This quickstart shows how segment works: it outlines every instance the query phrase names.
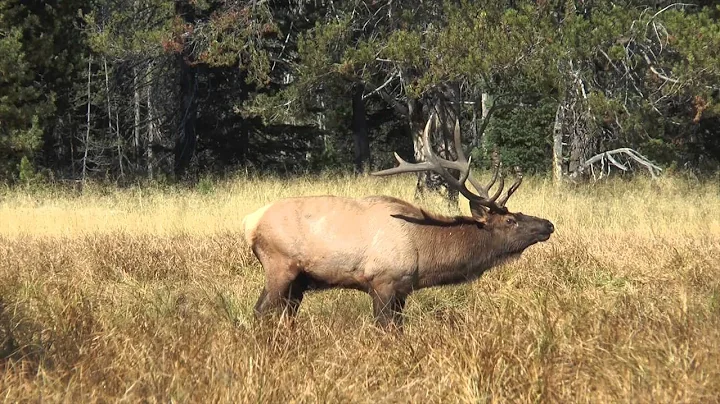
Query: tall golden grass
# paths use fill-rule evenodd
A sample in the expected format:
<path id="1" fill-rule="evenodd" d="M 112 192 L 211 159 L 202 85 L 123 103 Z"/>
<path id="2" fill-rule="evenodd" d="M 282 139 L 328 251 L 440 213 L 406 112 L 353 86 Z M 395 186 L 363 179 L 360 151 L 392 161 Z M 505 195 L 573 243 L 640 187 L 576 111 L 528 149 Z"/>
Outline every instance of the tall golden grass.
<path id="1" fill-rule="evenodd" d="M 472 284 L 418 291 L 408 301 L 405 333 L 384 333 L 373 325 L 369 296 L 354 291 L 326 291 L 307 296 L 295 326 L 257 324 L 251 310 L 263 283 L 263 271 L 241 238 L 240 223 L 246 213 L 283 196 L 326 194 L 354 196 L 385 194 L 412 200 L 414 181 L 409 177 L 388 179 L 335 177 L 301 179 L 238 179 L 204 186 L 201 191 L 149 188 L 114 191 L 99 187 L 84 193 L 2 191 L 0 205 L 0 397 L 5 401 L 94 402 L 581 402 L 717 402 L 720 395 L 720 188 L 717 183 L 700 184 L 681 179 L 617 181 L 585 187 L 557 189 L 541 179 L 529 179 L 510 201 L 510 209 L 551 219 L 558 229 L 549 242 L 529 248 L 519 261 L 494 269 Z M 433 198 L 418 203 L 436 211 L 448 210 L 444 203 Z"/>

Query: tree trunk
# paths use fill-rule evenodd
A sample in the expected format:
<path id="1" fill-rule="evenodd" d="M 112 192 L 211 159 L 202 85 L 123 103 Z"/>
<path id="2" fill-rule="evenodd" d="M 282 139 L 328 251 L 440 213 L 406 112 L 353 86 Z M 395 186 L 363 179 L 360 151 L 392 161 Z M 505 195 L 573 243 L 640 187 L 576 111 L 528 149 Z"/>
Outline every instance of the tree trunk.
<path id="1" fill-rule="evenodd" d="M 413 140 L 414 158 L 416 163 L 425 161 L 423 150 L 424 145 L 422 137 L 426 121 L 422 110 L 423 106 L 420 101 L 412 98 L 408 98 L 408 115 L 410 131 Z M 427 172 L 419 172 L 416 187 L 415 198 L 418 199 L 423 197 L 429 182 L 429 177 Z"/>
<path id="2" fill-rule="evenodd" d="M 115 112 L 115 128 L 117 136 L 118 144 L 117 148 L 118 152 L 118 158 L 120 166 L 121 175 L 124 175 L 123 162 L 124 159 L 127 160 L 126 156 L 122 152 L 122 137 L 120 129 L 120 125 L 119 108 Z"/>
<path id="3" fill-rule="evenodd" d="M 429 136 L 430 148 L 442 158 L 453 160 L 457 158 L 453 135 L 454 127 L 459 112 L 458 103 L 451 104 L 446 100 L 449 98 L 455 101 L 459 99 L 458 95 L 459 89 L 455 87 L 447 86 L 444 93 L 440 93 L 432 107 L 438 118 L 438 124 Z M 442 176 L 432 172 L 420 172 L 418 176 L 418 181 L 416 187 L 416 198 L 424 196 L 426 190 L 442 194 L 448 201 L 453 210 L 457 208 L 458 194 L 457 190 L 449 188 Z M 422 104 L 419 100 L 409 99 L 408 104 L 408 112 L 411 134 L 413 139 L 414 153 L 416 162 L 426 161 L 422 151 L 424 146 L 422 137 L 425 126 L 427 122 L 422 111 Z M 450 172 L 458 177 L 460 173 Z M 437 132 L 441 136 L 434 136 Z"/>
<path id="4" fill-rule="evenodd" d="M 91 78 L 92 60 L 92 56 L 91 56 L 88 63 L 87 82 L 87 95 L 86 132 L 84 142 L 84 151 L 82 163 L 82 183 L 84 186 L 87 176 L 87 163 L 89 144 L 89 140 L 91 128 Z"/>
<path id="5" fill-rule="evenodd" d="M 436 130 L 440 137 L 438 144 L 435 150 L 439 150 L 440 157 L 449 160 L 457 160 L 456 147 L 453 134 L 456 121 L 459 121 L 459 88 L 455 83 L 451 83 L 444 86 L 435 103 L 434 107 L 439 119 L 439 126 Z M 445 196 L 453 207 L 457 208 L 458 198 L 458 190 L 449 187 L 441 176 L 434 173 L 429 173 L 434 187 L 436 183 L 446 189 Z M 452 172 L 450 173 L 459 178 L 459 172 Z"/>
<path id="6" fill-rule="evenodd" d="M 327 131 L 325 108 L 324 94 L 317 94 L 316 98 L 320 108 L 320 112 L 316 113 L 317 125 L 320 131 L 323 142 L 323 152 L 327 155 L 331 150 L 331 143 Z"/>
<path id="7" fill-rule="evenodd" d="M 248 167 L 248 154 L 250 134 L 251 130 L 250 126 L 246 119 L 241 126 L 240 135 L 240 160 L 243 167 Z"/>
<path id="8" fill-rule="evenodd" d="M 481 114 L 483 121 L 483 128 L 487 127 L 486 121 L 490 116 L 493 102 L 492 98 L 490 94 L 486 92 L 482 92 L 481 97 Z M 488 155 L 489 146 L 487 140 L 484 129 L 476 136 L 479 136 L 478 142 L 478 146 L 480 146 L 484 155 Z"/>
<path id="9" fill-rule="evenodd" d="M 140 126 L 141 122 L 140 105 L 139 72 L 138 68 L 134 66 L 133 71 L 134 110 L 133 145 L 136 170 L 140 168 Z"/>
<path id="10" fill-rule="evenodd" d="M 563 150 L 562 146 L 563 134 L 564 108 L 562 100 L 557 107 L 553 129 L 553 181 L 556 186 L 558 186 L 562 183 L 563 169 L 562 171 L 563 161 Z"/>
<path id="11" fill-rule="evenodd" d="M 108 124 L 109 136 L 112 136 L 114 130 L 112 122 L 112 114 L 113 104 L 111 98 L 109 83 L 109 73 L 107 63 L 107 58 L 103 56 L 103 63 L 105 79 L 105 85 L 108 119 Z M 116 132 L 117 152 L 118 165 L 121 178 L 123 175 L 124 177 L 123 161 L 121 141 L 122 139 L 119 131 L 119 121 L 116 119 L 116 128 L 118 128 Z"/>
<path id="12" fill-rule="evenodd" d="M 591 142 L 591 137 L 589 117 L 586 113 L 584 103 L 576 102 L 574 110 L 570 111 L 573 115 L 573 126 L 570 131 L 569 146 L 569 151 L 568 172 L 576 176 L 587 159 L 594 154 Z"/>
<path id="13" fill-rule="evenodd" d="M 571 178 L 576 179 L 583 175 L 582 168 L 586 160 L 597 152 L 597 146 L 594 139 L 594 133 L 596 126 L 593 121 L 583 81 L 581 80 L 579 71 L 575 71 L 571 61 L 568 77 L 573 78 L 568 80 L 572 85 L 564 92 L 564 97 L 559 107 L 563 108 L 556 113 L 555 131 L 559 131 L 554 137 L 554 142 L 559 142 L 560 152 L 560 158 L 562 158 L 562 145 L 567 144 L 567 170 L 564 174 Z"/>
<path id="14" fill-rule="evenodd" d="M 179 129 L 175 146 L 175 165 L 174 169 L 176 177 L 179 179 L 185 174 L 189 166 L 195 151 L 196 145 L 196 135 L 197 105 L 196 95 L 197 89 L 197 74 L 196 69 L 186 63 L 182 54 L 179 58 L 181 77 L 180 89 L 181 89 L 181 113 Z"/>
<path id="15" fill-rule="evenodd" d="M 366 117 L 365 104 L 363 98 L 363 85 L 356 84 L 353 89 L 352 107 L 353 113 L 353 123 L 354 157 L 354 161 L 356 173 L 366 173 L 370 166 L 370 149 Z"/>
<path id="16" fill-rule="evenodd" d="M 471 149 L 478 146 L 480 142 L 480 138 L 478 128 L 478 119 L 477 110 L 476 106 L 473 106 L 472 111 L 471 124 L 472 138 L 470 144 Z"/>
<path id="17" fill-rule="evenodd" d="M 147 72 L 147 86 L 146 90 L 147 106 L 147 118 L 148 122 L 147 131 L 146 157 L 147 161 L 147 170 L 148 178 L 152 180 L 154 176 L 154 165 L 153 144 L 155 140 L 155 127 L 152 97 L 152 63 L 148 63 Z"/>

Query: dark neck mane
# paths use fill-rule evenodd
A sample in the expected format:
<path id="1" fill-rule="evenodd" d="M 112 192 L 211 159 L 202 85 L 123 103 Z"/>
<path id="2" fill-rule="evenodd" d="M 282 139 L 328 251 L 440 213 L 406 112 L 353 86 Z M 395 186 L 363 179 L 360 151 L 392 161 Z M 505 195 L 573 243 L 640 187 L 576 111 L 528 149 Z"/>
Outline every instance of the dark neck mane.
<path id="1" fill-rule="evenodd" d="M 396 198 L 382 196 L 382 201 L 393 203 L 399 209 L 391 216 L 406 222 L 410 240 L 414 240 L 418 256 L 418 278 L 416 287 L 421 288 L 466 282 L 477 278 L 487 270 L 500 263 L 519 254 L 509 254 L 504 242 L 472 217 L 464 216 L 446 216 L 432 213 Z"/>
<path id="2" fill-rule="evenodd" d="M 493 237 L 490 230 L 486 229 L 471 217 L 461 216 L 452 217 L 439 215 L 420 210 L 420 217 L 399 215 L 392 215 L 415 225 L 408 229 L 415 234 L 410 238 L 416 241 L 419 262 L 417 287 L 421 288 L 466 282 L 477 278 L 487 270 L 506 259 L 505 248 L 500 244 L 498 239 Z"/>
<path id="3" fill-rule="evenodd" d="M 472 225 L 477 227 L 478 223 L 471 217 L 463 216 L 445 216 L 429 212 L 423 209 L 418 209 L 419 214 L 393 214 L 392 217 L 401 219 L 408 222 L 424 226 L 430 226 L 451 227 L 463 225 Z"/>

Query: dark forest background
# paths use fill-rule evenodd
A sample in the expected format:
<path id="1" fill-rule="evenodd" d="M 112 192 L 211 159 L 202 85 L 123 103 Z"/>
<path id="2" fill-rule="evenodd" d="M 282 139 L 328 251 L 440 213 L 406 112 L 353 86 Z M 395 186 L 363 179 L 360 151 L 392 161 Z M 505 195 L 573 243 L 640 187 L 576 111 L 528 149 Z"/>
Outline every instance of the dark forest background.
<path id="1" fill-rule="evenodd" d="M 94 179 L 122 184 L 143 180 L 176 181 L 243 171 L 287 173 L 304 173 L 331 170 L 360 172 L 393 165 L 392 150 L 409 160 L 421 159 L 419 135 L 432 110 L 442 122 L 433 139 L 437 153 L 450 157 L 454 152 L 452 130 L 456 117 L 461 123 L 464 147 L 482 168 L 491 164 L 490 154 L 497 150 L 506 167 L 519 165 L 524 171 L 561 178 L 586 178 L 597 173 L 587 162 L 598 153 L 628 147 L 663 168 L 691 171 L 698 175 L 717 172 L 720 164 L 720 6 L 714 0 L 679 3 L 643 0 L 427 1 L 274 1 L 156 0 L 34 1 L 0 0 L 0 183 Z M 623 154 L 613 159 L 623 167 L 633 165 Z"/>

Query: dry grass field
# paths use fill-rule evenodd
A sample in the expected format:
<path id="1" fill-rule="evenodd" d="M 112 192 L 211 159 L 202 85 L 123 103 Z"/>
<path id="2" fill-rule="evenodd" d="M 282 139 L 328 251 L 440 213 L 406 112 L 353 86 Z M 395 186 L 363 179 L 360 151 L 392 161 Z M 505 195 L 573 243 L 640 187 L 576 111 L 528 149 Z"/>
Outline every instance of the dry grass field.
<path id="1" fill-rule="evenodd" d="M 0 191 L 0 396 L 4 402 L 314 402 L 636 402 L 697 403 L 718 402 L 720 395 L 720 185 L 667 177 L 655 183 L 642 179 L 560 190 L 541 180 L 529 178 L 510 201 L 510 209 L 551 219 L 558 229 L 549 241 L 529 248 L 520 260 L 492 270 L 472 284 L 423 290 L 410 297 L 404 334 L 385 333 L 373 326 L 370 297 L 355 291 L 328 291 L 308 295 L 294 326 L 255 323 L 251 311 L 263 283 L 262 270 L 240 235 L 242 216 L 279 197 L 314 194 L 357 195 L 386 194 L 412 200 L 414 179 L 407 176 L 400 178 L 237 179 L 192 190 L 145 188 L 115 191 L 98 187 L 78 196 L 57 191 Z M 438 212 L 445 208 L 434 198 L 421 203 Z"/>

